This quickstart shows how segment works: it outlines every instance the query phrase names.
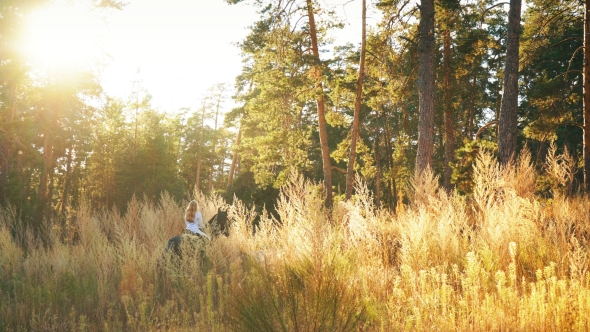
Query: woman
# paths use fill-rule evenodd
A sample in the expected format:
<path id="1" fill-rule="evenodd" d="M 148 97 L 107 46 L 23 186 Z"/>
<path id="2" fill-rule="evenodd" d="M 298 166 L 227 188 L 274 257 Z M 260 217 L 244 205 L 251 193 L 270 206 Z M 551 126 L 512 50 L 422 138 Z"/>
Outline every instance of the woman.
<path id="1" fill-rule="evenodd" d="M 200 230 L 205 227 L 203 220 L 202 215 L 200 211 L 198 211 L 198 203 L 194 200 L 192 200 L 186 209 L 185 214 L 185 220 L 186 226 L 185 233 L 193 235 L 200 235 L 205 237 L 210 240 L 210 237 Z"/>
<path id="2" fill-rule="evenodd" d="M 194 200 L 192 200 L 186 209 L 185 213 L 185 217 L 186 228 L 183 235 L 175 236 L 168 241 L 167 249 L 180 256 L 181 252 L 181 244 L 184 240 L 188 240 L 193 245 L 203 241 L 203 236 L 209 240 L 211 238 L 200 229 L 205 227 L 204 226 L 201 212 L 198 211 L 198 203 Z"/>

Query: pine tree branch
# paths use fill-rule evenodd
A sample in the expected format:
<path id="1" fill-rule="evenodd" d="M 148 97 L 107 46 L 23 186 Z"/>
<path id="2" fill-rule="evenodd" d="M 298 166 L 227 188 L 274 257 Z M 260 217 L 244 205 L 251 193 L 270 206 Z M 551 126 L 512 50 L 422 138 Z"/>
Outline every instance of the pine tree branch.
<path id="1" fill-rule="evenodd" d="M 474 140 L 478 140 L 479 136 L 483 131 L 484 130 L 489 127 L 493 125 L 497 125 L 498 123 L 498 121 L 491 121 L 479 129 L 475 136 Z"/>

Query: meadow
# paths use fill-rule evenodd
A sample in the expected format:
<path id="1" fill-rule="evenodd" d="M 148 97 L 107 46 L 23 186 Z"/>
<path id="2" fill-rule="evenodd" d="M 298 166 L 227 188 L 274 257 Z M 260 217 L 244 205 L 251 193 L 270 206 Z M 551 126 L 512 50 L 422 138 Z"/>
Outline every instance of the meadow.
<path id="1" fill-rule="evenodd" d="M 220 208 L 227 208 L 233 222 L 230 236 L 215 239 L 200 250 L 185 250 L 182 261 L 165 252 L 167 239 L 182 232 L 184 202 L 176 202 L 166 194 L 156 203 L 133 199 L 124 213 L 114 210 L 96 210 L 85 203 L 67 220 L 46 220 L 48 237 L 42 242 L 22 226 L 22 220 L 8 207 L 0 214 L 0 331 L 185 331 L 590 331 L 590 281 L 588 247 L 590 236 L 590 198 L 571 192 L 574 166 L 568 155 L 551 155 L 539 173 L 526 153 L 513 165 L 501 167 L 490 154 L 481 153 L 473 170 L 473 192 L 466 197 L 440 189 L 437 178 L 427 171 L 408 183 L 409 204 L 400 204 L 395 211 L 375 208 L 371 194 L 361 182 L 352 201 L 339 201 L 330 211 L 324 209 L 320 186 L 294 174 L 283 189 L 276 207 L 280 222 L 268 214 L 258 215 L 239 201 L 229 205 L 220 198 L 195 194 L 206 221 Z M 536 194 L 541 181 L 550 187 L 551 196 Z M 256 217 L 258 226 L 255 234 L 251 231 Z"/>

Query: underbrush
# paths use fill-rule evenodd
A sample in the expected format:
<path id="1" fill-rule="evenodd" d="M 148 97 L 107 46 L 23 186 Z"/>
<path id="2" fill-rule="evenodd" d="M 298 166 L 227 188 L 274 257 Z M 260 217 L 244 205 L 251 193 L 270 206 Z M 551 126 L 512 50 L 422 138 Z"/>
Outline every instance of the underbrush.
<path id="1" fill-rule="evenodd" d="M 9 208 L 0 214 L 0 331 L 143 331 L 147 330 L 250 331 L 496 331 L 517 330 L 530 331 L 563 330 L 586 331 L 590 329 L 590 280 L 588 250 L 590 231 L 590 201 L 587 196 L 573 196 L 568 183 L 567 160 L 554 157 L 542 176 L 554 182 L 552 200 L 535 196 L 536 174 L 526 154 L 516 163 L 503 168 L 487 154 L 480 154 L 473 175 L 473 194 L 462 196 L 439 189 L 437 180 L 429 171 L 414 178 L 410 205 L 397 207 L 397 212 L 375 208 L 370 192 L 360 183 L 352 201 L 338 203 L 331 211 L 324 210 L 319 186 L 294 175 L 276 203 L 280 222 L 267 214 L 259 216 L 239 202 L 229 205 L 218 198 L 195 194 L 206 221 L 221 207 L 228 209 L 232 226 L 230 236 L 216 239 L 195 250 L 186 250 L 181 261 L 164 250 L 168 239 L 182 232 L 183 201 L 180 205 L 165 194 L 157 204 L 133 200 L 123 216 L 115 211 L 97 211 L 83 205 L 69 223 L 48 223 L 47 239 L 42 242 L 23 228 Z M 255 235 L 252 222 L 258 219 Z"/>

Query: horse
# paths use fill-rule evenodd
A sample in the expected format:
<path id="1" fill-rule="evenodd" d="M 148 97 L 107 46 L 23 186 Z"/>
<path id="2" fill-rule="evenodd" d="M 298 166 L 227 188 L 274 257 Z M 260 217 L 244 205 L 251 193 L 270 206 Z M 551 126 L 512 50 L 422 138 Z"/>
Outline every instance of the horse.
<path id="1" fill-rule="evenodd" d="M 212 226 L 212 236 L 217 237 L 223 235 L 228 238 L 229 232 L 230 224 L 228 220 L 228 215 L 227 210 L 223 210 L 219 208 L 217 213 L 207 223 Z"/>
<path id="2" fill-rule="evenodd" d="M 190 231 L 186 231 L 186 234 L 178 235 L 168 240 L 167 246 L 167 250 L 173 253 L 178 256 L 181 256 L 181 249 L 183 241 L 190 241 L 191 244 L 195 245 L 200 242 L 205 242 L 210 240 L 200 235 L 192 234 Z M 218 237 L 222 235 L 227 237 L 229 234 L 229 228 L 230 224 L 228 221 L 227 210 L 223 210 L 219 208 L 217 213 L 209 220 L 207 224 L 210 225 L 212 232 L 212 238 Z"/>

